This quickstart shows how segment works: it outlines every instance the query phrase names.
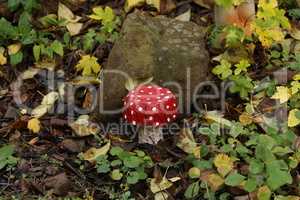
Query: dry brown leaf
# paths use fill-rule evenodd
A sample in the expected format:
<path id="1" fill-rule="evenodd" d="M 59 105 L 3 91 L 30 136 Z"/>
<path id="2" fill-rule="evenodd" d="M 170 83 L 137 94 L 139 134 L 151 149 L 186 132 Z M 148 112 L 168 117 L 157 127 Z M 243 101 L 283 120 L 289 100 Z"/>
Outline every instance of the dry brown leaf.
<path id="1" fill-rule="evenodd" d="M 200 6 L 204 7 L 208 9 L 211 9 L 212 8 L 214 4 L 214 0 L 193 0 L 194 3 Z"/>
<path id="2" fill-rule="evenodd" d="M 71 123 L 69 123 L 69 125 L 75 133 L 77 136 L 82 137 L 90 135 L 94 135 L 100 132 L 99 128 L 89 121 L 89 116 L 87 115 L 80 115 L 77 120 Z"/>

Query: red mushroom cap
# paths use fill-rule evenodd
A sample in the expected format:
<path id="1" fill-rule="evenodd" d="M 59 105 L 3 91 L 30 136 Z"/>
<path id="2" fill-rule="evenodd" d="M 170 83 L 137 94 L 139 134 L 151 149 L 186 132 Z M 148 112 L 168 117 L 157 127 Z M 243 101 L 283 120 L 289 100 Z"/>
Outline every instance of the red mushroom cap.
<path id="1" fill-rule="evenodd" d="M 124 119 L 128 122 L 134 125 L 140 125 L 159 126 L 170 122 L 176 119 L 178 113 L 178 109 L 175 95 L 168 89 L 155 85 L 141 85 L 128 93 L 128 94 L 124 99 L 124 105 L 125 111 L 124 109 L 123 115 Z"/>

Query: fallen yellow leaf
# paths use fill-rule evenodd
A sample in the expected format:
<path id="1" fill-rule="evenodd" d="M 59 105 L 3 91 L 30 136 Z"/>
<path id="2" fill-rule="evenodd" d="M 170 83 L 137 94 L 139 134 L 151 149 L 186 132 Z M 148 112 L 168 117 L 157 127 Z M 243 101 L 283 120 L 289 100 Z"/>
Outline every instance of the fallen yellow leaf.
<path id="1" fill-rule="evenodd" d="M 224 154 L 219 154 L 215 157 L 214 161 L 214 165 L 217 167 L 217 171 L 224 177 L 233 169 L 233 163 L 234 165 L 233 161 L 228 155 Z"/>
<path id="2" fill-rule="evenodd" d="M 67 22 L 70 22 L 75 23 L 79 21 L 82 18 L 73 14 L 73 13 L 68 7 L 61 3 L 59 3 L 58 8 L 58 19 L 62 20 L 63 19 L 67 20 Z"/>
<path id="3" fill-rule="evenodd" d="M 274 99 L 276 99 L 280 101 L 280 103 L 284 103 L 288 101 L 291 96 L 291 93 L 290 89 L 284 86 L 280 86 L 276 87 L 277 91 L 275 93 L 271 98 Z"/>
<path id="4" fill-rule="evenodd" d="M 212 190 L 215 191 L 219 190 L 222 185 L 224 184 L 224 179 L 220 176 L 217 174 L 211 174 L 208 176 L 208 180 L 207 181 Z"/>
<path id="5" fill-rule="evenodd" d="M 87 55 L 83 55 L 85 56 L 82 56 L 80 61 L 79 62 L 75 67 L 76 67 L 77 71 L 82 71 L 82 75 L 84 76 L 88 76 L 97 75 L 99 72 L 101 67 L 97 60 L 97 58 L 93 56 Z"/>
<path id="6" fill-rule="evenodd" d="M 300 114 L 300 110 L 296 109 L 294 109 L 289 112 L 288 121 L 288 126 L 290 127 L 294 127 L 300 124 L 300 117 L 299 119 Z"/>
<path id="7" fill-rule="evenodd" d="M 196 153 L 198 149 L 200 153 L 200 149 L 197 146 L 197 144 L 194 138 L 192 131 L 188 128 L 183 128 L 180 133 L 179 138 L 179 139 L 176 145 L 185 152 L 189 154 L 193 154 L 198 157 L 199 156 L 200 158 L 200 155 Z"/>
<path id="8" fill-rule="evenodd" d="M 98 149 L 93 147 L 88 150 L 82 154 L 84 160 L 86 160 L 93 163 L 94 161 L 95 163 L 95 161 L 98 156 L 102 156 L 107 154 L 110 149 L 111 144 L 109 140 L 109 142 L 107 144 Z"/>
<path id="9" fill-rule="evenodd" d="M 77 16 L 73 14 L 73 13 L 68 7 L 61 3 L 59 3 L 58 12 L 58 19 L 62 20 L 63 19 L 67 21 L 66 27 L 71 35 L 72 36 L 77 35 L 80 31 L 83 25 L 84 24 L 77 22 L 82 18 L 79 16 Z"/>
<path id="10" fill-rule="evenodd" d="M 11 55 L 15 54 L 19 52 L 22 46 L 21 43 L 18 43 L 10 45 L 6 48 L 8 48 L 8 54 Z"/>
<path id="11" fill-rule="evenodd" d="M 295 76 L 294 74 L 293 80 L 297 80 L 295 81 L 300 80 L 300 74 L 296 74 Z"/>
<path id="12" fill-rule="evenodd" d="M 0 65 L 5 65 L 7 63 L 7 59 L 4 55 L 5 49 L 2 47 L 0 47 Z"/>
<path id="13" fill-rule="evenodd" d="M 66 27 L 68 30 L 71 36 L 74 36 L 80 33 L 80 31 L 83 25 L 82 23 L 68 23 L 66 26 Z"/>
<path id="14" fill-rule="evenodd" d="M 160 11 L 161 0 L 146 0 L 146 3 L 149 5 L 151 5 L 159 11 Z"/>
<path id="15" fill-rule="evenodd" d="M 32 119 L 28 121 L 28 123 L 27 128 L 33 132 L 34 133 L 38 133 L 40 130 L 41 129 L 40 122 L 37 118 L 32 118 Z"/>
<path id="16" fill-rule="evenodd" d="M 165 177 L 163 177 L 161 181 L 157 181 L 157 179 L 153 178 L 151 179 L 150 184 L 150 188 L 153 193 L 155 193 L 165 190 L 169 188 L 174 184 Z"/>
<path id="17" fill-rule="evenodd" d="M 244 112 L 239 116 L 239 120 L 243 126 L 248 125 L 250 125 L 253 121 L 251 115 L 247 114 L 249 113 Z"/>
<path id="18" fill-rule="evenodd" d="M 257 196 L 258 200 L 266 200 L 271 199 L 271 194 L 272 194 L 269 188 L 267 187 L 269 186 L 263 186 L 259 188 L 257 194 Z"/>
<path id="19" fill-rule="evenodd" d="M 125 8 L 124 8 L 126 12 L 128 12 L 135 7 L 137 7 L 143 5 L 145 2 L 145 0 L 127 0 L 125 4 Z"/>
<path id="20" fill-rule="evenodd" d="M 154 200 L 167 200 L 169 196 L 167 192 L 158 192 L 160 193 L 156 193 L 154 197 Z"/>
<path id="21" fill-rule="evenodd" d="M 147 4 L 152 6 L 158 10 L 159 12 L 160 10 L 161 0 L 127 0 L 125 4 L 125 8 L 124 8 L 126 12 L 128 12 L 134 8 L 137 7 L 141 6 L 146 3 Z"/>

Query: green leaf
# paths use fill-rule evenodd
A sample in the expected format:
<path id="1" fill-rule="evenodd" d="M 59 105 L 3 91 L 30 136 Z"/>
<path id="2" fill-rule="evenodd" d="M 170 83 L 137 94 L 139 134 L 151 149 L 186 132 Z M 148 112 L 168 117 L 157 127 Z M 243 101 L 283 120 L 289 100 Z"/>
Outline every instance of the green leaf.
<path id="1" fill-rule="evenodd" d="M 122 179 L 123 175 L 120 171 L 119 169 L 114 169 L 111 173 L 111 177 L 112 179 L 117 181 Z"/>
<path id="2" fill-rule="evenodd" d="M 118 147 L 112 147 L 110 151 L 110 154 L 113 156 L 118 156 L 125 151 L 120 147 L 116 146 Z"/>
<path id="3" fill-rule="evenodd" d="M 7 39 L 15 39 L 17 37 L 18 33 L 18 31 L 16 27 L 15 27 L 8 21 L 4 18 L 1 18 L 0 21 L 0 38 Z"/>
<path id="4" fill-rule="evenodd" d="M 258 174 L 262 172 L 264 168 L 264 164 L 261 162 L 257 160 L 252 160 L 250 163 L 249 167 L 249 171 L 253 174 Z"/>
<path id="5" fill-rule="evenodd" d="M 39 2 L 39 0 L 28 0 L 24 1 L 25 5 L 24 6 L 24 10 L 30 13 L 34 10 L 32 9 L 38 9 L 40 5 Z"/>
<path id="6" fill-rule="evenodd" d="M 232 65 L 228 61 L 223 59 L 220 64 L 213 68 L 212 73 L 219 76 L 219 78 L 223 80 L 227 78 L 231 75 L 232 75 L 232 71 L 231 69 Z"/>
<path id="7" fill-rule="evenodd" d="M 10 11 L 13 12 L 17 10 L 21 4 L 21 0 L 8 0 L 7 4 Z"/>
<path id="8" fill-rule="evenodd" d="M 26 12 L 23 12 L 20 17 L 18 24 L 19 33 L 24 35 L 28 35 L 32 30 L 32 26 L 30 22 L 31 18 L 30 14 Z"/>
<path id="9" fill-rule="evenodd" d="M 10 56 L 10 64 L 13 65 L 13 66 L 18 64 L 22 62 L 23 58 L 23 54 L 22 51 L 19 51 L 18 53 L 11 55 Z"/>
<path id="10" fill-rule="evenodd" d="M 144 152 L 140 150 L 136 150 L 134 151 L 138 157 L 145 157 L 146 156 L 145 152 Z"/>
<path id="11" fill-rule="evenodd" d="M 34 45 L 33 50 L 33 54 L 36 61 L 39 61 L 41 53 L 41 46 L 39 45 Z"/>
<path id="12" fill-rule="evenodd" d="M 136 172 L 130 172 L 128 176 L 127 177 L 127 183 L 130 184 L 136 184 L 139 180 L 139 174 Z"/>
<path id="13" fill-rule="evenodd" d="M 270 162 L 266 165 L 267 175 L 268 175 L 267 182 L 268 186 L 273 190 L 275 190 L 286 184 L 291 184 L 292 182 L 292 177 L 288 171 L 288 167 L 284 162 L 284 161 L 275 160 Z"/>
<path id="14" fill-rule="evenodd" d="M 237 186 L 241 184 L 245 178 L 245 177 L 236 172 L 230 174 L 226 177 L 225 182 L 225 184 L 231 186 Z"/>
<path id="15" fill-rule="evenodd" d="M 247 61 L 249 60 L 242 59 L 239 63 L 235 65 L 236 68 L 234 72 L 236 76 L 237 75 L 238 75 L 242 72 L 247 72 L 247 68 L 249 68 L 251 66 L 249 62 Z"/>
<path id="16" fill-rule="evenodd" d="M 13 157 L 14 150 L 14 146 L 12 145 L 5 145 L 0 148 L 0 170 L 4 168 L 5 166 L 10 165 L 8 166 L 13 166 L 17 164 L 18 158 Z"/>
<path id="17" fill-rule="evenodd" d="M 61 42 L 57 40 L 55 40 L 51 45 L 50 47 L 53 51 L 54 52 L 59 55 L 61 56 L 65 55 L 64 54 L 63 46 Z"/>
<path id="18" fill-rule="evenodd" d="M 124 164 L 124 166 L 128 167 L 129 168 L 136 168 L 142 163 L 144 162 L 141 160 L 142 159 L 136 156 L 130 156 L 128 157 L 123 160 Z"/>
<path id="19" fill-rule="evenodd" d="M 272 161 L 276 159 L 274 155 L 273 154 L 270 149 L 267 149 L 264 145 L 259 144 L 259 146 L 258 144 L 255 151 L 256 159 L 257 157 L 259 159 L 265 163 L 270 162 L 268 161 Z"/>
<path id="20" fill-rule="evenodd" d="M 195 182 L 189 185 L 184 194 L 184 196 L 188 199 L 194 198 L 199 194 L 200 188 L 199 182 L 197 182 L 199 181 Z"/>
<path id="21" fill-rule="evenodd" d="M 245 183 L 244 188 L 247 192 L 250 192 L 248 193 L 255 191 L 257 187 L 257 183 L 255 179 L 253 177 L 252 179 L 248 179 Z"/>
<path id="22" fill-rule="evenodd" d="M 107 155 L 100 155 L 102 156 L 98 156 L 96 159 L 96 164 L 97 172 L 100 173 L 106 173 L 110 171 L 110 163 L 107 159 Z"/>
<path id="23" fill-rule="evenodd" d="M 242 29 L 235 26 L 229 26 L 225 28 L 224 31 L 226 34 L 226 46 L 229 47 L 235 47 L 240 46 L 245 37 L 244 33 Z"/>
<path id="24" fill-rule="evenodd" d="M 254 86 L 250 77 L 246 76 L 239 75 L 235 75 L 230 77 L 230 78 L 233 82 L 233 84 L 229 89 L 231 93 L 239 93 L 241 98 L 243 99 L 247 99 L 248 97 L 248 93 L 252 92 Z"/>
<path id="25" fill-rule="evenodd" d="M 96 33 L 94 29 L 89 29 L 88 33 L 85 34 L 83 38 L 83 47 L 84 51 L 89 51 L 87 50 L 91 51 L 94 45 L 94 38 L 96 35 Z"/>
<path id="26" fill-rule="evenodd" d="M 223 7 L 229 7 L 233 5 L 233 0 L 216 0 L 216 4 Z"/>
<path id="27" fill-rule="evenodd" d="M 118 159 L 119 160 L 113 160 L 111 163 L 112 168 L 113 167 L 122 165 L 122 161 Z"/>

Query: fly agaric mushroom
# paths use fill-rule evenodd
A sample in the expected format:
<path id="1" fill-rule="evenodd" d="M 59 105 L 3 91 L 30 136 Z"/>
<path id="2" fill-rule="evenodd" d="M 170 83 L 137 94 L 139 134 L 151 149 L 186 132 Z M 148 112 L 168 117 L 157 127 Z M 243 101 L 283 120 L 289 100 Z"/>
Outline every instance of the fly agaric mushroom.
<path id="1" fill-rule="evenodd" d="M 162 126 L 176 119 L 178 112 L 177 104 L 175 95 L 168 89 L 155 85 L 141 85 L 132 90 L 128 94 L 124 99 L 124 109 L 123 116 L 126 121 L 134 125 L 140 125 L 139 136 L 139 143 L 157 144 L 163 137 Z"/>

